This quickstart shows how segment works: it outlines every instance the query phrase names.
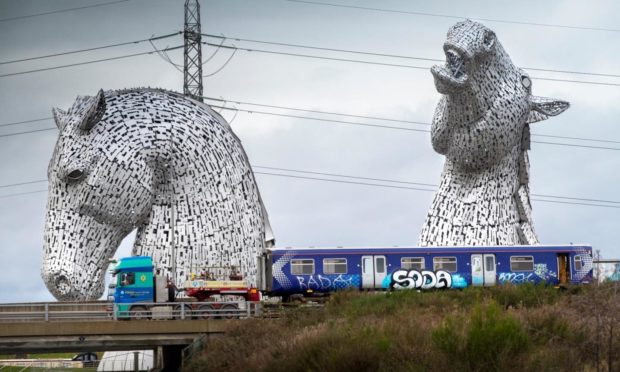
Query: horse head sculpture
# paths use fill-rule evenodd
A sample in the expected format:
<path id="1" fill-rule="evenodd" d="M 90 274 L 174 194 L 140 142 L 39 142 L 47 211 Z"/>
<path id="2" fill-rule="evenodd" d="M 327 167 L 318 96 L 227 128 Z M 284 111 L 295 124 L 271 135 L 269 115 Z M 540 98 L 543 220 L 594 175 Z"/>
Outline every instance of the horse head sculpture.
<path id="1" fill-rule="evenodd" d="M 60 133 L 48 170 L 49 189 L 44 240 L 43 279 L 51 293 L 60 300 L 98 299 L 104 292 L 104 275 L 109 262 L 123 238 L 137 228 L 133 254 L 152 256 L 156 267 L 168 274 L 178 283 L 183 280 L 190 269 L 211 266 L 226 267 L 237 266 L 252 283 L 256 275 L 256 257 L 265 246 L 273 243 L 273 234 L 247 157 L 239 140 L 224 119 L 207 105 L 184 97 L 176 93 L 153 89 L 132 89 L 120 91 L 100 91 L 93 97 L 79 97 L 68 111 L 53 109 L 54 117 Z"/>
<path id="2" fill-rule="evenodd" d="M 561 113 L 569 107 L 569 102 L 532 96 L 532 82 L 527 73 L 515 66 L 492 30 L 479 23 L 467 20 L 450 27 L 443 47 L 447 64 L 431 68 L 437 91 L 443 94 L 433 117 L 431 139 L 434 150 L 447 157 L 439 186 L 420 236 L 420 245 L 494 245 L 535 244 L 539 241 L 532 226 L 529 193 L 529 164 L 527 153 L 530 147 L 530 135 L 529 124 Z"/>

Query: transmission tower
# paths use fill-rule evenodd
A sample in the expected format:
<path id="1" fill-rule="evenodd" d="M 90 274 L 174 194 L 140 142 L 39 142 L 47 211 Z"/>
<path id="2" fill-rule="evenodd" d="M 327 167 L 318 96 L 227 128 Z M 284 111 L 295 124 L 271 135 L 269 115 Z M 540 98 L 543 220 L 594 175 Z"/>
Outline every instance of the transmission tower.
<path id="1" fill-rule="evenodd" d="M 185 5 L 184 42 L 184 95 L 199 101 L 203 102 L 202 69 L 201 36 L 200 7 L 198 0 L 186 0 Z"/>

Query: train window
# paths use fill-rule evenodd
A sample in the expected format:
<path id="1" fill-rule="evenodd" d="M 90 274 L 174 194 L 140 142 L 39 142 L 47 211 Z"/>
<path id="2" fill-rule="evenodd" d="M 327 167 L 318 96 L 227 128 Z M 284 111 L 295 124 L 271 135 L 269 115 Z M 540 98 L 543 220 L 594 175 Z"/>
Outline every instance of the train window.
<path id="1" fill-rule="evenodd" d="M 402 258 L 401 259 L 401 268 L 403 269 L 412 270 L 412 269 L 419 270 L 423 270 L 425 267 L 424 257 L 404 257 Z"/>
<path id="2" fill-rule="evenodd" d="M 324 274 L 347 274 L 347 260 L 344 258 L 329 258 L 323 259 L 323 270 Z"/>
<path id="3" fill-rule="evenodd" d="M 433 268 L 435 271 L 440 270 L 444 270 L 450 272 L 457 272 L 457 261 L 456 257 L 434 257 L 433 260 Z"/>
<path id="4" fill-rule="evenodd" d="M 580 255 L 576 255 L 574 258 L 574 267 L 577 271 L 582 269 L 582 258 Z"/>
<path id="5" fill-rule="evenodd" d="M 515 272 L 522 271 L 534 271 L 534 261 L 532 256 L 510 256 L 510 267 L 511 271 Z"/>
<path id="6" fill-rule="evenodd" d="M 485 271 L 486 271 L 490 272 L 495 271 L 495 256 L 493 255 L 486 255 L 485 253 L 484 257 L 485 259 Z"/>
<path id="7" fill-rule="evenodd" d="M 291 274 L 296 275 L 310 275 L 314 274 L 314 259 L 291 259 Z"/>

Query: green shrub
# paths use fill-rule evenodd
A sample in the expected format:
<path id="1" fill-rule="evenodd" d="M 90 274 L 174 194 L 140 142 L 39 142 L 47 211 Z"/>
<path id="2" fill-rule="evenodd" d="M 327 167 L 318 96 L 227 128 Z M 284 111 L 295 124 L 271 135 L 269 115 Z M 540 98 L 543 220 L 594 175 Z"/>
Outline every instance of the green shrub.
<path id="1" fill-rule="evenodd" d="M 470 315 L 448 316 L 441 325 L 432 332 L 432 339 L 438 349 L 442 351 L 451 363 L 453 368 L 470 371 L 497 371 L 504 370 L 512 366 L 515 361 L 527 353 L 530 344 L 528 336 L 521 324 L 516 318 L 509 314 L 503 313 L 500 307 L 493 301 L 484 306 L 476 306 Z"/>

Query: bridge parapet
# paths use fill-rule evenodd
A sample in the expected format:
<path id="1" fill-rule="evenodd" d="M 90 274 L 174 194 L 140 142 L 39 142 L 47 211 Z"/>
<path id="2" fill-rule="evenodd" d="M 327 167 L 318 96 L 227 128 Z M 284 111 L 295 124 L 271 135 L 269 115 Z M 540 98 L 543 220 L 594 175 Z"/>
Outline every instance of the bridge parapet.
<path id="1" fill-rule="evenodd" d="M 121 304 L 99 301 L 97 302 L 84 302 L 80 303 L 72 302 L 31 303 L 17 304 L 0 304 L 0 323 L 9 322 L 62 321 L 116 321 L 118 317 L 124 320 L 135 319 L 171 320 L 200 319 L 236 319 L 256 317 L 262 315 L 262 304 L 255 302 L 191 302 L 159 303 L 143 303 Z M 128 309 L 123 311 L 118 309 Z"/>

